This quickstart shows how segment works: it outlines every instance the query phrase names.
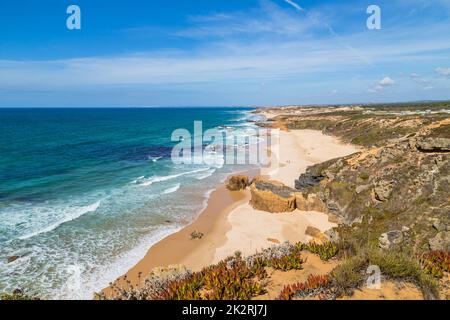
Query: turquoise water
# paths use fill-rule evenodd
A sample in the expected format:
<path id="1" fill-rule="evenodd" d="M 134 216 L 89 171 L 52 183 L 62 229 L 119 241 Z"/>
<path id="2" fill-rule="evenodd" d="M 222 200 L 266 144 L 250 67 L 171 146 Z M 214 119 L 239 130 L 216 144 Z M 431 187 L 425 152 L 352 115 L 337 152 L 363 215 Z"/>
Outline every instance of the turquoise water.
<path id="1" fill-rule="evenodd" d="M 208 193 L 232 172 L 247 169 L 242 166 L 228 165 L 175 165 L 170 158 L 172 147 L 177 143 L 171 141 L 172 130 L 183 127 L 192 132 L 195 119 L 203 121 L 203 129 L 229 126 L 228 130 L 243 132 L 252 126 L 248 109 L 232 108 L 63 109 L 43 109 L 0 109 L 0 292 L 21 288 L 47 298 L 87 298 L 126 271 L 143 256 L 150 245 L 194 219 L 204 206 Z M 6 262 L 10 256 L 20 256 L 15 262 Z"/>

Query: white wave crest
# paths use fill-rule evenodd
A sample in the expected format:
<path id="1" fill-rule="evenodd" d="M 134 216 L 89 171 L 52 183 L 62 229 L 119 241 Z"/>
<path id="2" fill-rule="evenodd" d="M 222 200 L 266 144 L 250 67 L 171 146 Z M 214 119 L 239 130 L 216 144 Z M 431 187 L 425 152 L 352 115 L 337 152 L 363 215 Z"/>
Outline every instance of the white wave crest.
<path id="1" fill-rule="evenodd" d="M 208 170 L 206 173 L 198 175 L 197 177 L 196 175 L 196 179 L 201 180 L 202 180 L 211 176 L 216 170 L 214 169 L 210 169 L 212 170 Z"/>
<path id="2" fill-rule="evenodd" d="M 164 176 L 155 176 L 145 179 L 141 179 L 138 183 L 139 186 L 148 186 L 153 184 L 154 183 L 161 182 L 174 179 L 179 177 L 182 176 L 188 175 L 209 170 L 211 168 L 202 168 L 204 169 L 199 169 L 181 173 L 172 175 Z"/>
<path id="3" fill-rule="evenodd" d="M 95 212 L 99 207 L 101 203 L 100 201 L 87 206 L 76 207 L 57 222 L 51 224 L 44 228 L 34 232 L 18 237 L 19 239 L 23 240 L 28 239 L 40 234 L 52 231 L 61 225 L 67 222 L 72 221 L 78 218 L 87 213 L 91 212 Z"/>
<path id="4" fill-rule="evenodd" d="M 179 183 L 174 186 L 163 191 L 162 194 L 169 194 L 175 192 L 180 188 L 181 184 Z"/>

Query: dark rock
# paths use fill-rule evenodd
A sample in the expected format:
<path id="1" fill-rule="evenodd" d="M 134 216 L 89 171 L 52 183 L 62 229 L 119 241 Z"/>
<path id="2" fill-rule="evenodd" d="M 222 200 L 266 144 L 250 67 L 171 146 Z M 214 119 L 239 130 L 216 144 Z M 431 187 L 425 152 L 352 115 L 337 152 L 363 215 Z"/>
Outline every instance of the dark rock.
<path id="1" fill-rule="evenodd" d="M 191 234 L 191 239 L 200 239 L 205 235 L 202 233 L 197 231 L 193 231 Z"/>
<path id="2" fill-rule="evenodd" d="M 295 188 L 298 190 L 303 190 L 309 187 L 315 186 L 316 185 L 320 183 L 325 177 L 325 176 L 319 174 L 319 175 L 314 174 L 310 172 L 308 172 L 301 175 L 300 175 L 299 179 L 295 180 Z"/>
<path id="3" fill-rule="evenodd" d="M 7 262 L 10 263 L 15 261 L 20 258 L 20 256 L 14 255 L 12 256 L 10 256 L 7 258 Z"/>

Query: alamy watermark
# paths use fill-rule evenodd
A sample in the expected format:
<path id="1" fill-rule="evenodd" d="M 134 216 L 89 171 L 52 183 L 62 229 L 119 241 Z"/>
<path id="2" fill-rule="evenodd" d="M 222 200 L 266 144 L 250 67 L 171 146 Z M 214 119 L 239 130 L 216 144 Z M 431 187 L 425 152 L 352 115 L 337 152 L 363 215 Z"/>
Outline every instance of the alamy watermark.
<path id="1" fill-rule="evenodd" d="M 71 5 L 67 7 L 66 13 L 69 15 L 66 20 L 66 25 L 69 30 L 80 30 L 81 28 L 81 10 L 79 6 L 77 5 Z"/>
<path id="2" fill-rule="evenodd" d="M 381 270 L 379 266 L 375 265 L 371 265 L 367 268 L 366 273 L 368 276 L 366 283 L 367 288 L 372 289 L 377 289 L 377 290 L 381 289 Z"/>
<path id="3" fill-rule="evenodd" d="M 66 20 L 66 25 L 67 29 L 72 30 L 81 30 L 81 8 L 77 5 L 71 4 L 73 5 L 68 6 L 66 12 L 69 15 Z M 369 5 L 367 8 L 366 13 L 370 15 L 366 21 L 366 25 L 369 30 L 381 30 L 381 10 L 380 6 L 376 5 Z M 290 4 L 297 5 L 292 3 Z"/>
<path id="4" fill-rule="evenodd" d="M 368 29 L 371 30 L 380 30 L 381 28 L 381 10 L 380 6 L 376 5 L 369 5 L 367 9 L 367 14 L 371 14 L 370 15 L 367 20 L 366 24 Z"/>

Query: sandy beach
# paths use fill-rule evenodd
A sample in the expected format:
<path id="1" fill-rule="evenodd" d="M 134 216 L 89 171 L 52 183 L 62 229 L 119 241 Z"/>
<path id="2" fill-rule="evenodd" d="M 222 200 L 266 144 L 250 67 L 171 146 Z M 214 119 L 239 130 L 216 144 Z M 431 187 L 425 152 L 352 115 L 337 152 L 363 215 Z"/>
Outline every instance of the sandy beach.
<path id="1" fill-rule="evenodd" d="M 220 260 L 239 251 L 244 255 L 249 255 L 275 244 L 287 241 L 294 242 L 308 242 L 313 238 L 305 232 L 309 226 L 324 232 L 335 225 L 325 213 L 310 211 L 296 211 L 289 213 L 279 213 L 275 214 L 256 210 L 249 204 L 250 196 L 250 190 L 235 192 L 228 191 L 223 184 L 211 193 L 206 207 L 196 220 L 179 231 L 165 238 L 151 247 L 144 258 L 127 272 L 126 279 L 135 285 L 147 275 L 155 267 L 174 265 L 182 265 L 195 271 Z M 359 151 L 355 146 L 341 143 L 338 139 L 314 130 L 293 130 L 291 131 L 279 131 L 279 136 L 271 146 L 271 159 L 269 167 L 261 169 L 260 174 L 282 182 L 287 185 L 293 187 L 295 179 L 304 172 L 308 166 L 334 158 L 344 156 Z M 194 230 L 205 234 L 201 239 L 191 239 L 191 234 Z M 246 172 L 250 177 L 255 176 L 259 172 Z M 119 285 L 125 285 L 122 277 L 118 281 Z"/>

